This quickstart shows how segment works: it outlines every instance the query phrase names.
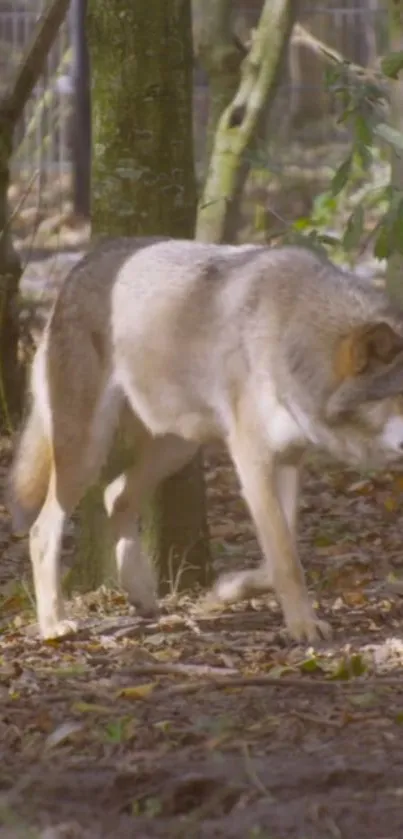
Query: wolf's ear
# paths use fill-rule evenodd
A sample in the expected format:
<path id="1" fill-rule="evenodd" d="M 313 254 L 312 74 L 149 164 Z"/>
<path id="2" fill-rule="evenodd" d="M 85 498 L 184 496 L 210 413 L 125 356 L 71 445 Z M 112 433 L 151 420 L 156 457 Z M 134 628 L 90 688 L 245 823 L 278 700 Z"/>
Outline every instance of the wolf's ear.
<path id="1" fill-rule="evenodd" d="M 385 321 L 378 324 L 359 328 L 341 340 L 337 349 L 335 361 L 335 372 L 337 379 L 337 387 L 328 400 L 325 413 L 328 420 L 337 420 L 344 412 L 353 410 L 363 403 L 371 401 L 376 401 L 403 394 L 403 337 L 396 333 Z"/>
<path id="2" fill-rule="evenodd" d="M 334 369 L 339 381 L 365 373 L 370 373 L 381 367 L 390 364 L 399 353 L 403 351 L 403 337 L 396 332 L 385 321 L 354 329 L 350 334 L 341 339 L 336 351 Z"/>

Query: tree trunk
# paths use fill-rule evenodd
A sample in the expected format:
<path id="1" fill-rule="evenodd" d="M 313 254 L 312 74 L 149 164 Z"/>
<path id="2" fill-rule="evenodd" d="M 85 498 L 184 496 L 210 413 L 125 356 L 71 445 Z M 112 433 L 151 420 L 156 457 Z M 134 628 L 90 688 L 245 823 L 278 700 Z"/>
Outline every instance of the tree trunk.
<path id="1" fill-rule="evenodd" d="M 192 133 L 192 50 L 190 0 L 138 0 L 134 3 L 130 0 L 89 0 L 88 35 L 92 73 L 92 101 L 93 133 L 91 208 L 93 234 L 122 235 L 166 235 L 178 238 L 192 238 L 194 231 L 196 204 Z M 180 588 L 188 588 L 196 583 L 206 584 L 210 573 L 210 565 L 201 456 L 188 467 L 163 484 L 145 517 L 145 543 L 157 565 L 161 582 L 180 576 Z M 110 553 L 100 521 L 100 489 L 83 502 L 81 516 L 84 522 L 80 561 L 89 569 L 88 585 L 93 585 L 93 565 L 110 567 L 108 557 Z"/>
<path id="2" fill-rule="evenodd" d="M 387 275 L 387 288 L 391 296 L 399 305 L 403 307 L 403 256 L 399 253 L 394 253 L 389 257 Z M 390 51 L 403 51 L 403 0 L 389 0 L 390 44 Z M 403 134 L 403 79 L 390 81 L 391 93 L 391 113 L 393 126 Z M 401 151 L 391 147 L 391 184 L 395 189 L 403 192 L 403 159 Z"/>
<path id="3" fill-rule="evenodd" d="M 85 27 L 87 8 L 87 0 L 73 0 L 71 8 L 72 23 L 71 28 L 73 47 L 73 103 L 71 124 L 72 128 L 73 209 L 76 218 L 88 219 L 90 214 L 90 179 L 91 157 L 91 118 L 89 58 Z"/>
<path id="4" fill-rule="evenodd" d="M 193 0 L 193 34 L 195 55 L 208 78 L 209 94 L 209 102 L 208 119 L 206 135 L 205 154 L 206 169 L 210 158 L 217 126 L 222 113 L 231 101 L 238 87 L 240 66 L 246 51 L 233 32 L 234 16 L 234 5 L 233 0 Z"/>
<path id="5" fill-rule="evenodd" d="M 295 18 L 296 6 L 292 0 L 265 0 L 258 27 L 254 34 L 250 51 L 242 63 L 240 84 L 232 101 L 221 116 L 217 129 L 203 196 L 199 204 L 197 223 L 197 238 L 206 241 L 226 242 L 233 239 L 233 220 L 249 168 L 247 154 L 253 143 L 263 114 L 275 93 L 282 61 Z"/>
<path id="6" fill-rule="evenodd" d="M 22 393 L 21 372 L 18 357 L 19 326 L 18 321 L 18 297 L 21 268 L 18 257 L 13 248 L 9 230 L 8 201 L 7 197 L 10 177 L 10 166 L 12 147 L 12 123 L 5 114 L 0 120 L 0 427 L 2 433 L 11 433 L 21 409 Z"/>

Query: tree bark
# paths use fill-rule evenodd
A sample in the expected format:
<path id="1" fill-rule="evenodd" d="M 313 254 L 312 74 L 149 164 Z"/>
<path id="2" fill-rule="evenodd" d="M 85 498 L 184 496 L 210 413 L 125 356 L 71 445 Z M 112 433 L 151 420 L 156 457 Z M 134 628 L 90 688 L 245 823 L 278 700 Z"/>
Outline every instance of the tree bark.
<path id="1" fill-rule="evenodd" d="M 240 85 L 232 101 L 221 116 L 217 129 L 204 192 L 199 204 L 196 233 L 198 239 L 205 241 L 227 242 L 233 238 L 233 220 L 248 170 L 247 153 L 253 143 L 262 115 L 275 93 L 282 61 L 295 18 L 296 6 L 292 0 L 265 0 L 258 27 L 254 33 L 251 47 L 242 64 Z"/>
<path id="2" fill-rule="evenodd" d="M 192 117 L 192 50 L 190 0 L 135 0 L 89 0 L 88 35 L 92 73 L 92 102 L 93 136 L 91 210 L 93 233 L 112 235 L 166 235 L 178 238 L 192 238 L 194 231 L 196 204 L 196 189 L 193 158 Z M 144 542 L 157 566 L 162 586 L 167 579 L 180 577 L 180 588 L 188 588 L 197 583 L 206 584 L 210 574 L 210 565 L 201 456 L 189 466 L 163 484 L 144 518 L 145 531 Z M 110 569 L 109 550 L 100 521 L 100 490 L 97 497 L 93 494 L 83 502 L 81 516 L 85 523 L 80 560 L 91 569 L 94 565 L 89 556 Z"/>

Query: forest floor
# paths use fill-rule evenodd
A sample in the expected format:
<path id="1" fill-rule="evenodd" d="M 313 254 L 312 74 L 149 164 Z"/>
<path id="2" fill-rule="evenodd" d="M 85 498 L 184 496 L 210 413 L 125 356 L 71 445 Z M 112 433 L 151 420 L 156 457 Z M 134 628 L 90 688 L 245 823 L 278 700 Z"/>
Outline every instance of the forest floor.
<path id="1" fill-rule="evenodd" d="M 172 596 L 161 604 L 160 620 L 139 619 L 118 591 L 101 590 L 69 602 L 68 612 L 80 619 L 80 633 L 63 641 L 43 643 L 37 637 L 26 539 L 12 537 L 7 509 L 0 507 L 0 839 L 171 839 L 220 839 L 400 839 L 403 835 L 403 471 L 361 475 L 318 457 L 310 458 L 303 483 L 298 544 L 310 587 L 333 630 L 333 640 L 312 648 L 291 643 L 285 636 L 279 606 L 271 596 L 208 615 L 195 595 Z M 217 571 L 255 563 L 260 556 L 254 532 L 225 452 L 208 452 L 206 470 L 212 551 Z M 48 301 L 72 258 L 32 261 L 24 277 L 25 295 Z M 0 494 L 10 458 L 8 441 L 0 445 Z M 73 552 L 72 532 L 65 539 L 65 555 Z"/>
<path id="2" fill-rule="evenodd" d="M 320 600 L 320 612 L 333 625 L 333 640 L 314 649 L 289 643 L 284 635 L 280 609 L 270 597 L 208 615 L 191 595 L 165 601 L 159 621 L 136 618 L 119 592 L 99 591 L 69 602 L 69 613 L 82 619 L 78 636 L 52 643 L 41 643 L 35 632 L 26 540 L 12 538 L 6 511 L 1 509 L 0 734 L 0 839 L 117 839 L 159 837 L 232 837 L 241 839 L 400 839 L 403 834 L 403 600 L 402 557 L 403 473 L 362 477 L 317 459 L 308 465 L 301 502 L 299 547 L 311 588 Z M 207 471 L 210 528 L 217 569 L 256 561 L 260 553 L 233 472 L 224 452 L 209 456 Z M 5 446 L 0 477 L 4 480 L 8 456 Z"/>

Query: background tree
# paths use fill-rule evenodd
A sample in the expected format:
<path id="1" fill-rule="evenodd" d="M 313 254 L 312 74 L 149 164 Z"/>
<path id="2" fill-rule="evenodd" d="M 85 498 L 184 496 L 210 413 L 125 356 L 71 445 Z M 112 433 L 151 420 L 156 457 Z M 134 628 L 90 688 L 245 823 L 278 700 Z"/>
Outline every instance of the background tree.
<path id="1" fill-rule="evenodd" d="M 88 33 L 92 78 L 92 118 L 93 129 L 91 215 L 93 235 L 165 235 L 180 238 L 193 238 L 197 203 L 193 156 L 192 115 L 192 73 L 193 69 L 190 0 L 136 0 L 89 0 Z M 194 462 L 162 485 L 146 516 L 146 545 L 158 567 L 162 581 L 177 577 L 180 569 L 180 585 L 184 587 L 207 582 L 210 570 L 204 494 L 204 482 L 201 459 L 197 457 Z M 81 558 L 79 564 L 84 571 L 86 587 L 91 587 L 110 571 L 110 552 L 103 525 L 104 520 L 98 489 L 88 495 L 81 509 Z"/>
<path id="2" fill-rule="evenodd" d="M 387 287 L 392 296 L 399 304 L 403 306 L 403 247 L 401 247 L 400 252 L 396 250 L 389 256 L 387 276 Z M 392 51 L 403 55 L 403 0 L 389 0 L 390 42 L 390 47 Z M 398 77 L 391 81 L 391 120 L 394 128 L 399 131 L 403 140 L 403 79 Z M 401 203 L 403 208 L 403 142 L 400 148 L 391 147 L 391 186 L 401 197 Z M 403 212 L 401 211 L 399 216 L 400 224 L 399 238 L 401 242 L 403 238 Z"/>
<path id="3" fill-rule="evenodd" d="M 87 219 L 90 214 L 90 182 L 91 148 L 91 116 L 90 93 L 90 73 L 88 49 L 85 24 L 87 12 L 87 0 L 72 0 L 71 7 L 71 26 L 73 53 L 72 71 L 73 93 L 73 103 L 71 124 L 72 136 L 72 168 L 73 190 L 73 210 L 77 219 L 83 218 Z"/>
<path id="4" fill-rule="evenodd" d="M 10 432 L 21 408 L 23 382 L 18 357 L 19 329 L 18 318 L 18 297 L 21 268 L 19 259 L 12 245 L 10 230 L 10 220 L 8 210 L 8 191 L 10 180 L 10 168 L 14 130 L 34 87 L 43 71 L 47 56 L 65 16 L 69 5 L 69 0 L 50 0 L 39 20 L 28 47 L 20 63 L 16 68 L 8 85 L 2 92 L 0 103 L 0 421 L 1 429 Z"/>
<path id="5" fill-rule="evenodd" d="M 250 152 L 255 141 L 260 122 L 275 94 L 283 59 L 295 19 L 296 7 L 292 0 L 267 0 L 263 5 L 259 23 L 254 33 L 250 47 L 242 63 L 240 80 L 235 95 L 220 117 L 215 135 L 203 194 L 199 204 L 197 223 L 197 237 L 205 241 L 225 242 L 235 240 L 239 203 L 250 166 Z"/>
<path id="6" fill-rule="evenodd" d="M 193 40 L 195 56 L 207 76 L 209 92 L 209 106 L 204 159 L 207 166 L 211 154 L 215 133 L 220 116 L 235 94 L 239 83 L 239 73 L 242 60 L 247 50 L 237 35 L 235 27 L 236 10 L 234 0 L 193 0 L 192 4 L 193 16 Z"/>

